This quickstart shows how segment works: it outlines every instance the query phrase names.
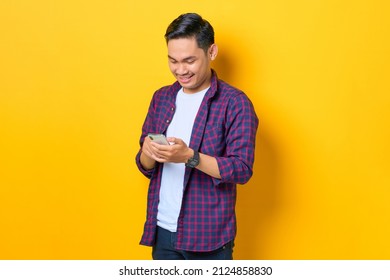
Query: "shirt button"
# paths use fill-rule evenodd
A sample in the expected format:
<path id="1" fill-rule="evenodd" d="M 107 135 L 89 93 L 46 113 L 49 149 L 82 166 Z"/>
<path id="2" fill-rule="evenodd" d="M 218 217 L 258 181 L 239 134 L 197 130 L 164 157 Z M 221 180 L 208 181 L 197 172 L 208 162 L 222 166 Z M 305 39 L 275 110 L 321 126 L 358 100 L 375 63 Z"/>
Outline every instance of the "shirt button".
<path id="1" fill-rule="evenodd" d="M 170 121 L 171 120 L 166 120 L 166 123 L 169 123 Z"/>
<path id="2" fill-rule="evenodd" d="M 174 111 L 174 107 L 173 108 L 172 106 L 171 111 Z"/>

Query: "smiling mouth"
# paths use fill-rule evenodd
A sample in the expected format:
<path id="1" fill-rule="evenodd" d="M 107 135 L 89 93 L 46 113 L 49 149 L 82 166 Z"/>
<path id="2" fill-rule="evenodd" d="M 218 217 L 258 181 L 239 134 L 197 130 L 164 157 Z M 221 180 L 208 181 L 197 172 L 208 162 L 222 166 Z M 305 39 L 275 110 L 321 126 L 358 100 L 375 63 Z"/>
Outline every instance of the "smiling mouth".
<path id="1" fill-rule="evenodd" d="M 178 76 L 178 80 L 182 83 L 186 83 L 190 82 L 191 78 L 192 80 L 193 75 L 189 75 L 191 76 Z"/>

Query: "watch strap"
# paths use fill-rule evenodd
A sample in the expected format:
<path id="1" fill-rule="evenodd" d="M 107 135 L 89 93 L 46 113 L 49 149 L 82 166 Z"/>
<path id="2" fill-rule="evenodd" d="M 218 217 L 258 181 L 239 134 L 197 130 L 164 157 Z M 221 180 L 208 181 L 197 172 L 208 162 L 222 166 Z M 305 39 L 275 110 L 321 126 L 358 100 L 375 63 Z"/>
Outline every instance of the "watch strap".
<path id="1" fill-rule="evenodd" d="M 185 165 L 187 167 L 193 168 L 197 166 L 199 163 L 199 152 L 195 150 L 194 149 L 194 153 L 193 157 L 190 158 Z"/>

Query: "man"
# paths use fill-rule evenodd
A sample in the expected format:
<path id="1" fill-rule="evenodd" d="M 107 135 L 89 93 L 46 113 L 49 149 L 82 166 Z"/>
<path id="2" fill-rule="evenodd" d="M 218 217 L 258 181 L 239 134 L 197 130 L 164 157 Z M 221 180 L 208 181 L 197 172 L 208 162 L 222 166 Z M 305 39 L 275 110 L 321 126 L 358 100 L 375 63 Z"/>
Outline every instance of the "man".
<path id="1" fill-rule="evenodd" d="M 152 99 L 142 130 L 140 141 L 141 148 L 136 157 L 136 162 L 140 171 L 150 179 L 148 197 L 147 218 L 141 243 L 153 247 L 152 253 L 153 259 L 232 259 L 232 255 L 236 230 L 235 204 L 236 200 L 236 184 L 244 184 L 251 178 L 253 165 L 255 142 L 258 120 L 251 102 L 243 92 L 218 79 L 216 73 L 211 67 L 211 63 L 217 56 L 218 48 L 214 41 L 214 31 L 211 25 L 198 14 L 190 13 L 181 15 L 170 24 L 166 31 L 165 38 L 167 43 L 169 68 L 177 80 L 174 84 L 162 88 L 156 91 Z M 148 133 L 162 133 L 166 135 L 169 145 L 158 144 L 148 137 Z"/>

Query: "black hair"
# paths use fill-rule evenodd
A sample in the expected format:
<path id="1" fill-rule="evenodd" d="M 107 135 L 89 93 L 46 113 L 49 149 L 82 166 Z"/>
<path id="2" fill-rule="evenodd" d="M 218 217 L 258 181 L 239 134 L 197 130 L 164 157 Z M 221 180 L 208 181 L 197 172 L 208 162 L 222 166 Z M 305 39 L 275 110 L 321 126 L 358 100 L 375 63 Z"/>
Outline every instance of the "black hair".
<path id="1" fill-rule="evenodd" d="M 187 13 L 181 15 L 173 21 L 168 27 L 166 31 L 165 37 L 167 44 L 170 39 L 188 38 L 195 37 L 199 48 L 201 48 L 206 52 L 211 45 L 214 44 L 214 32 L 213 28 L 210 23 L 199 15 L 195 13 Z"/>

